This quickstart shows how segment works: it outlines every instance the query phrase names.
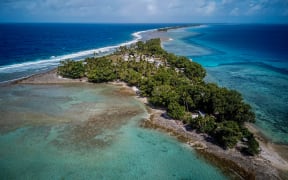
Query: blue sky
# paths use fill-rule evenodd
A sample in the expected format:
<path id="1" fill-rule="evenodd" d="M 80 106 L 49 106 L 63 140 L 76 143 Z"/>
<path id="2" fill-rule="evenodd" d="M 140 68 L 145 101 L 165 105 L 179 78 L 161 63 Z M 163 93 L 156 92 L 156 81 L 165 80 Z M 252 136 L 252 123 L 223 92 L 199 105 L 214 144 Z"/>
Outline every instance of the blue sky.
<path id="1" fill-rule="evenodd" d="M 288 23 L 288 0 L 0 0 L 0 22 L 77 22 L 120 23 L 158 23 L 156 22 L 171 23 L 185 22 L 192 23 L 206 22 L 215 23 L 251 23 L 255 22 L 260 23 Z"/>

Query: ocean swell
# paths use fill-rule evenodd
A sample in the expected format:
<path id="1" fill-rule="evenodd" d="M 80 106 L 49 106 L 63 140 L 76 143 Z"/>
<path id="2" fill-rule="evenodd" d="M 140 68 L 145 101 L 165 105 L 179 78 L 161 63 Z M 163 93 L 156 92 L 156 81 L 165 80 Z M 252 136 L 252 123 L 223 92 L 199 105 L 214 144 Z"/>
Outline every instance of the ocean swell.
<path id="1" fill-rule="evenodd" d="M 43 59 L 21 63 L 20 63 L 9 65 L 0 66 L 0 83 L 4 83 L 12 81 L 19 79 L 49 70 L 54 68 L 58 65 L 61 60 L 69 59 L 78 60 L 83 59 L 89 56 L 97 55 L 99 56 L 104 55 L 110 53 L 114 51 L 119 47 L 121 46 L 125 46 L 133 44 L 142 39 L 142 35 L 141 34 L 146 32 L 153 31 L 156 29 L 152 29 L 150 30 L 144 31 L 140 31 L 133 33 L 132 32 L 133 40 L 116 45 L 108 46 L 95 49 L 86 50 L 72 53 L 70 54 L 58 56 L 54 55 L 51 55 L 51 57 L 47 59 Z"/>

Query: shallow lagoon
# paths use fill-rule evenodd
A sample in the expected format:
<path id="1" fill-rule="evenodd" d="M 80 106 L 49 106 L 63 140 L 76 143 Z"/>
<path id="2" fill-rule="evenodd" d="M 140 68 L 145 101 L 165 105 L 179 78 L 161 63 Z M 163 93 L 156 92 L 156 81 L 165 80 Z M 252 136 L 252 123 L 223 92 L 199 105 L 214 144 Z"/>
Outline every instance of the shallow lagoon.
<path id="1" fill-rule="evenodd" d="M 220 171 L 199 157 L 193 150 L 174 138 L 154 130 L 144 129 L 139 126 L 139 122 L 148 115 L 144 106 L 132 97 L 121 94 L 119 88 L 108 85 L 74 84 L 70 85 L 15 85 L 0 88 L 0 109 L 1 113 L 0 122 L 0 174 L 2 179 L 166 179 L 227 179 Z"/>
<path id="2" fill-rule="evenodd" d="M 204 66 L 207 71 L 206 81 L 211 82 L 215 82 L 220 85 L 231 89 L 235 89 L 241 93 L 246 101 L 251 105 L 256 114 L 256 125 L 267 138 L 276 143 L 288 145 L 288 116 L 287 112 L 288 106 L 288 52 L 287 35 L 288 25 L 255 25 L 251 24 L 247 25 L 243 24 L 220 24 L 218 25 L 203 25 L 199 27 L 193 28 L 180 29 L 168 32 L 167 36 L 171 37 L 174 41 L 168 41 L 162 44 L 167 51 L 188 57 Z"/>

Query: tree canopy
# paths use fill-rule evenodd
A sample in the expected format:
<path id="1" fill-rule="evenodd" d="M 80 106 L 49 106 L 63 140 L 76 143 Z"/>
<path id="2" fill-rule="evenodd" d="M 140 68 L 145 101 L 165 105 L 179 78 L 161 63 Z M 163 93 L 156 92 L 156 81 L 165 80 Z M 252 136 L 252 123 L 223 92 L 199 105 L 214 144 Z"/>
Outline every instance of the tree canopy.
<path id="1" fill-rule="evenodd" d="M 58 72 L 61 76 L 74 79 L 84 77 L 85 73 L 85 69 L 82 61 L 75 61 L 68 59 L 69 60 L 61 61 L 59 66 L 58 67 Z"/>
<path id="2" fill-rule="evenodd" d="M 183 56 L 177 56 L 167 52 L 161 48 L 160 39 L 152 39 L 145 42 L 140 41 L 130 47 L 121 46 L 113 55 L 101 57 L 86 58 L 84 62 L 80 61 L 77 62 L 69 60 L 63 61 L 58 68 L 58 73 L 65 77 L 74 78 L 87 77 L 90 82 L 98 83 L 119 80 L 123 81 L 140 89 L 140 94 L 148 98 L 150 105 L 157 106 L 166 109 L 168 115 L 172 118 L 184 121 L 200 132 L 206 133 L 213 137 L 217 143 L 226 148 L 234 147 L 243 137 L 249 141 L 243 143 L 247 145 L 245 151 L 252 155 L 257 154 L 259 145 L 252 133 L 247 133 L 248 130 L 244 128 L 244 122 L 255 122 L 255 115 L 249 105 L 245 103 L 240 93 L 234 90 L 230 90 L 211 83 L 207 83 L 203 80 L 206 74 L 205 69 L 200 65 Z M 191 115 L 196 112 L 202 112 L 201 116 L 193 119 Z M 124 59 L 124 56 L 129 56 L 130 59 Z"/>

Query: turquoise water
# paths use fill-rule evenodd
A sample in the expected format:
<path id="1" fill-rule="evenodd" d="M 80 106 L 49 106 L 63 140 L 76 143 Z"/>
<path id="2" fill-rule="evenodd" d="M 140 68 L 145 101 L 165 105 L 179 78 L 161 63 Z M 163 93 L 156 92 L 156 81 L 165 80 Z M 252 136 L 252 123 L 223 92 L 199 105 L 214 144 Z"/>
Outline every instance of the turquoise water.
<path id="1" fill-rule="evenodd" d="M 190 148 L 186 145 L 165 134 L 152 130 L 140 128 L 139 122 L 148 116 L 144 106 L 132 97 L 121 95 L 118 88 L 106 85 L 78 84 L 72 85 L 16 85 L 0 88 L 0 146 L 0 179 L 161 179 L 227 179 L 220 171 L 202 159 Z"/>
<path id="2" fill-rule="evenodd" d="M 251 104 L 256 114 L 256 125 L 266 137 L 274 142 L 288 145 L 288 90 L 288 41 L 285 40 L 288 38 L 288 25 L 231 25 L 212 25 L 202 26 L 198 28 L 189 28 L 170 31 L 167 35 L 174 40 L 163 43 L 165 49 L 176 54 L 186 56 L 206 67 L 207 75 L 206 80 L 210 82 L 215 82 L 222 86 L 240 91 L 247 102 Z"/>

